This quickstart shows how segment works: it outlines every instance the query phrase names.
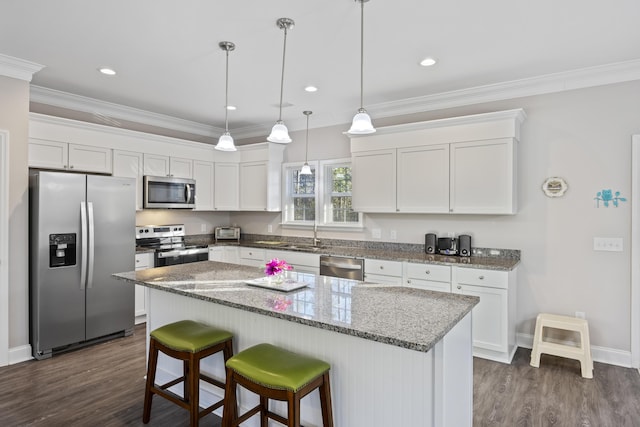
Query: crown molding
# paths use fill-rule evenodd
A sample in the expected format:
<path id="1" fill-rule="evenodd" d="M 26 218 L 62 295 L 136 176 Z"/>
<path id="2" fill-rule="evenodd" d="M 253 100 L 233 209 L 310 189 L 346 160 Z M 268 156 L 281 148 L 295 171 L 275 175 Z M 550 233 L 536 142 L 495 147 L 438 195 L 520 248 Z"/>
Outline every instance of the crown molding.
<path id="1" fill-rule="evenodd" d="M 384 118 L 497 101 L 566 91 L 636 80 L 640 80 L 640 59 L 615 63 L 505 82 L 390 102 L 368 105 L 367 110 L 373 118 Z M 224 129 L 198 123 L 72 94 L 31 85 L 31 101 L 89 113 L 98 112 L 109 117 L 210 137 L 217 137 L 223 133 Z M 327 115 L 314 115 L 313 128 L 326 127 L 349 123 L 354 113 L 353 108 L 335 111 Z M 268 135 L 272 123 L 254 125 L 233 129 L 234 138 L 239 139 Z M 304 118 L 286 121 L 290 131 L 305 129 L 305 122 Z"/>
<path id="2" fill-rule="evenodd" d="M 30 101 L 93 114 L 97 113 L 108 117 L 153 126 L 209 137 L 217 137 L 223 133 L 224 129 L 174 117 L 109 102 L 34 85 L 31 85 Z"/>
<path id="3" fill-rule="evenodd" d="M 6 55 L 0 54 L 0 75 L 26 81 L 31 82 L 33 75 L 43 69 L 44 66 L 33 62 L 24 60 Z"/>

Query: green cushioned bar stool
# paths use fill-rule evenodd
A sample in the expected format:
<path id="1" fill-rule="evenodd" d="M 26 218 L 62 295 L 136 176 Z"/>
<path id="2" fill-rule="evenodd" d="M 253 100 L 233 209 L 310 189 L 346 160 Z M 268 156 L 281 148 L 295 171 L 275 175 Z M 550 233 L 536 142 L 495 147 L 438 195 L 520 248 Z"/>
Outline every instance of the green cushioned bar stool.
<path id="1" fill-rule="evenodd" d="M 323 421 L 323 427 L 333 427 L 329 373 L 330 365 L 323 361 L 291 352 L 269 344 L 259 344 L 238 353 L 226 362 L 226 388 L 222 427 L 236 427 L 259 412 L 261 416 L 261 427 L 267 427 L 269 418 L 291 427 L 300 427 L 300 400 L 315 389 L 319 389 Z M 238 384 L 260 396 L 260 403 L 241 416 L 237 413 L 236 390 Z M 268 405 L 270 399 L 288 402 L 288 418 L 283 417 L 270 411 Z"/>
<path id="2" fill-rule="evenodd" d="M 143 423 L 149 423 L 153 395 L 157 394 L 186 409 L 190 412 L 190 426 L 198 426 L 199 419 L 215 410 L 223 405 L 224 399 L 201 411 L 199 405 L 199 384 L 200 379 L 221 388 L 225 389 L 225 383 L 200 373 L 200 360 L 222 351 L 225 363 L 233 355 L 232 342 L 233 334 L 227 331 L 215 328 L 205 324 L 189 320 L 185 320 L 165 325 L 152 331 L 150 335 L 149 356 L 143 414 Z M 159 351 L 173 358 L 183 360 L 183 376 L 162 385 L 155 385 L 155 378 Z M 183 397 L 178 396 L 167 389 L 183 381 Z"/>

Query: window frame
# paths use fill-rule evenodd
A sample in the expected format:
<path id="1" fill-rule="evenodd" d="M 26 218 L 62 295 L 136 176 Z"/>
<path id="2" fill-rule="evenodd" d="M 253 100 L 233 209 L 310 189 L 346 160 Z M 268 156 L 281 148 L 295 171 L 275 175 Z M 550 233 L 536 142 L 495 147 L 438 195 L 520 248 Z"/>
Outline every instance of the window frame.
<path id="1" fill-rule="evenodd" d="M 331 229 L 343 231 L 360 231 L 364 228 L 363 221 L 363 213 L 357 212 L 358 218 L 358 222 L 338 222 L 328 221 L 332 207 L 331 202 L 331 198 L 332 194 L 329 192 L 332 187 L 330 181 L 332 177 L 330 169 L 340 165 L 351 167 L 351 158 L 342 158 L 340 159 L 334 159 L 314 161 L 308 161 L 309 165 L 315 172 L 315 221 L 308 220 L 304 221 L 290 219 L 293 215 L 293 208 L 292 204 L 293 200 L 291 189 L 292 185 L 293 171 L 300 170 L 304 163 L 302 162 L 293 162 L 283 163 L 282 168 L 283 179 L 282 202 L 282 216 L 280 225 L 284 228 L 312 228 L 315 224 L 318 227 L 326 230 Z"/>

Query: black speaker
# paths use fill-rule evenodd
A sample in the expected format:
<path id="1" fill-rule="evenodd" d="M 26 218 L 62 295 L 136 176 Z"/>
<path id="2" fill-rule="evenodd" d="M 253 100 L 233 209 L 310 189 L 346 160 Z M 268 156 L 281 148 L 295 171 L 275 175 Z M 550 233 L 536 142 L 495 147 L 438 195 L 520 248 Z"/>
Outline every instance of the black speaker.
<path id="1" fill-rule="evenodd" d="M 467 257 L 471 256 L 471 236 L 469 235 L 460 235 L 458 238 L 459 251 L 459 255 L 462 256 Z"/>
<path id="2" fill-rule="evenodd" d="M 426 234 L 425 235 L 425 253 L 428 254 L 435 254 L 436 252 L 437 238 L 436 234 L 430 233 Z"/>

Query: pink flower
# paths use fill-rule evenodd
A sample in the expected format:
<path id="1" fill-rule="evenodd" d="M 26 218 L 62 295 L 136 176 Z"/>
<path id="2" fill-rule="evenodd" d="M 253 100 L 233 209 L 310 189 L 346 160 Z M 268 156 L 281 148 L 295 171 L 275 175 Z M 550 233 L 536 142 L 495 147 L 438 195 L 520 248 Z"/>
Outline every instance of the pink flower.
<path id="1" fill-rule="evenodd" d="M 273 275 L 278 274 L 286 270 L 290 270 L 294 268 L 288 264 L 287 264 L 285 260 L 281 260 L 277 258 L 273 258 L 270 262 L 266 264 L 265 273 L 267 275 Z"/>

